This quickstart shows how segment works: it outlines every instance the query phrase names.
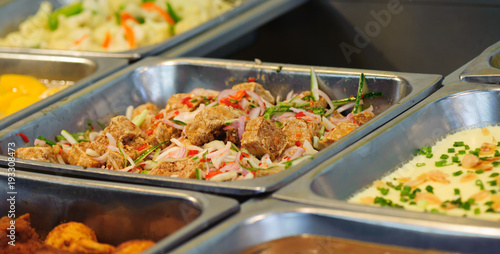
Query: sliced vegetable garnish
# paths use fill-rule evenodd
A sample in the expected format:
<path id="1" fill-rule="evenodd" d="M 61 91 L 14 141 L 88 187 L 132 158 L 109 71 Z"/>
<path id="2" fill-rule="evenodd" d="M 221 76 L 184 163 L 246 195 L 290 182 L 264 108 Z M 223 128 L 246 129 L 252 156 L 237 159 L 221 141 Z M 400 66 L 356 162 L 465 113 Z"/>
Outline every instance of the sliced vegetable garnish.
<path id="1" fill-rule="evenodd" d="M 172 119 L 171 121 L 170 119 L 170 121 L 175 123 L 179 125 L 186 126 L 188 125 L 184 122 L 179 120 Z"/>
<path id="2" fill-rule="evenodd" d="M 364 73 L 361 73 L 360 78 L 358 89 L 358 93 L 357 94 L 355 104 L 353 109 L 352 112 L 354 114 L 358 113 L 362 111 L 362 107 L 361 109 L 360 104 L 361 97 L 363 93 L 364 89 L 363 87 L 366 81 L 365 82 L 365 77 Z"/>
<path id="3" fill-rule="evenodd" d="M 66 6 L 56 10 L 50 15 L 48 19 L 48 23 L 49 29 L 53 31 L 57 29 L 58 27 L 58 17 L 59 15 L 63 15 L 67 17 L 81 13 L 83 11 L 83 7 L 82 2 L 76 2 L 76 3 Z"/>
<path id="4" fill-rule="evenodd" d="M 143 110 L 140 114 L 135 117 L 134 118 L 132 121 L 136 126 L 140 127 L 144 121 L 146 117 L 149 112 L 147 109 L 145 110 Z"/>
<path id="5" fill-rule="evenodd" d="M 204 179 L 202 177 L 202 175 L 203 174 L 200 168 L 196 168 L 196 179 L 200 180 Z"/>
<path id="6" fill-rule="evenodd" d="M 48 145 L 53 146 L 57 144 L 55 142 L 45 138 L 43 136 L 39 136 L 38 139 L 41 140 L 45 141 Z"/>
<path id="7" fill-rule="evenodd" d="M 74 137 L 68 132 L 66 130 L 62 130 L 61 133 L 61 134 L 70 144 L 74 144 L 78 143 Z"/>
<path id="8" fill-rule="evenodd" d="M 25 143 L 29 143 L 29 140 L 27 136 L 23 133 L 18 133 L 17 136 L 20 136 L 23 140 Z"/>
<path id="9" fill-rule="evenodd" d="M 169 140 L 166 140 L 159 144 L 148 149 L 137 158 L 134 162 L 136 164 L 140 162 L 153 151 L 161 146 L 167 142 L 169 142 Z"/>
<path id="10" fill-rule="evenodd" d="M 181 19 L 179 15 L 177 15 L 177 14 L 173 8 L 172 8 L 171 4 L 167 2 L 167 10 L 169 15 L 171 16 L 175 23 L 177 23 L 182 20 Z"/>
<path id="11" fill-rule="evenodd" d="M 311 88 L 311 97 L 313 100 L 314 101 L 318 101 L 319 99 L 319 94 L 312 92 L 316 89 L 320 89 L 319 88 L 318 78 L 315 72 L 313 67 L 310 68 L 311 83 L 310 86 L 311 84 L 310 90 Z"/>

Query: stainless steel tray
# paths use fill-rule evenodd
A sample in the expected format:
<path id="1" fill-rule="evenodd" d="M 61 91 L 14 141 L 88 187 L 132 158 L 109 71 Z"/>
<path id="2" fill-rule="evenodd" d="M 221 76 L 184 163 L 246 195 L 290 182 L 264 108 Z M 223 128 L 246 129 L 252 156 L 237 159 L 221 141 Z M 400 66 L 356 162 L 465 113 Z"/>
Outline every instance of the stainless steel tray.
<path id="1" fill-rule="evenodd" d="M 396 217 L 329 209 L 280 201 L 272 199 L 252 200 L 243 204 L 239 213 L 188 242 L 175 249 L 171 253 L 193 254 L 198 253 L 238 253 L 252 246 L 281 238 L 306 234 L 344 238 L 375 243 L 423 249 L 431 249 L 467 253 L 490 253 L 500 246 L 500 229 L 486 226 L 481 227 L 448 223 L 426 221 L 415 219 L 403 219 Z M 327 249 L 322 253 L 330 253 Z"/>
<path id="2" fill-rule="evenodd" d="M 162 108 L 173 93 L 187 92 L 199 87 L 221 90 L 245 81 L 250 77 L 254 77 L 275 95 L 280 95 L 283 99 L 292 88 L 296 91 L 308 90 L 310 85 L 310 66 L 286 65 L 278 72 L 278 64 L 267 64 L 257 65 L 252 62 L 189 58 L 170 60 L 154 57 L 140 61 L 102 80 L 98 83 L 72 96 L 65 101 L 55 104 L 32 116 L 0 131 L 0 154 L 6 154 L 5 145 L 9 142 L 15 142 L 18 147 L 32 144 L 25 144 L 17 134 L 22 132 L 33 140 L 40 135 L 53 139 L 63 128 L 71 132 L 86 129 L 88 120 L 108 123 L 112 116 L 125 113 L 127 106 L 140 104 L 150 101 Z M 85 169 L 81 167 L 25 160 L 17 162 L 19 167 L 51 173 L 62 173 L 85 177 L 90 177 L 114 181 L 122 181 L 204 191 L 214 193 L 244 196 L 273 191 L 284 185 L 359 139 L 410 107 L 437 89 L 440 84 L 441 76 L 436 75 L 397 73 L 379 71 L 316 67 L 316 71 L 325 84 L 324 90 L 334 98 L 344 98 L 356 93 L 360 72 L 364 72 L 367 77 L 367 84 L 373 92 L 381 91 L 385 95 L 370 101 L 377 116 L 368 123 L 362 126 L 339 141 L 318 153 L 314 160 L 288 169 L 278 174 L 247 181 L 225 182 L 215 182 L 126 173 L 99 169 Z M 0 165 L 7 165 L 7 157 L 2 155 L 0 159 Z"/>
<path id="3" fill-rule="evenodd" d="M 0 119 L 0 130 L 17 121 L 25 118 L 29 115 L 36 112 L 45 107 L 52 104 L 73 93 L 91 84 L 102 77 L 127 65 L 127 61 L 123 59 L 113 59 L 86 57 L 71 57 L 40 55 L 14 54 L 9 53 L 0 53 L 0 75 L 5 74 L 14 74 L 29 75 L 39 79 L 43 79 L 65 81 L 73 81 L 74 84 L 49 97 L 38 102 L 4 118 Z"/>
<path id="4" fill-rule="evenodd" d="M 483 51 L 479 56 L 474 59 L 464 71 L 460 74 L 460 78 L 462 81 L 469 82 L 481 83 L 490 84 L 500 84 L 500 42 L 497 42 Z"/>
<path id="5" fill-rule="evenodd" d="M 243 4 L 190 30 L 153 45 L 142 47 L 132 50 L 117 52 L 101 52 L 81 51 L 59 50 L 0 47 L 0 52 L 6 52 L 59 55 L 84 56 L 123 58 L 134 60 L 148 56 L 155 55 L 173 47 L 183 43 L 199 35 L 203 35 L 195 41 L 199 44 L 201 39 L 203 45 L 197 45 L 199 50 L 207 50 L 204 46 L 213 47 L 220 47 L 229 41 L 229 38 L 236 38 L 281 15 L 307 1 L 308 0 L 244 0 Z M 43 0 L 8 0 L 4 3 L 0 3 L 0 36 L 3 36 L 12 30 L 27 17 L 34 14 Z M 231 27 L 226 25 L 224 29 L 218 28 L 218 32 L 223 34 L 213 33 L 207 36 L 204 33 L 225 23 L 231 23 Z M 59 7 L 64 3 L 72 2 L 72 1 L 45 0 L 52 3 L 55 8 Z M 227 33 L 230 29 L 231 33 Z"/>
<path id="6" fill-rule="evenodd" d="M 401 209 L 386 208 L 358 205 L 345 202 L 348 197 L 370 184 L 405 162 L 411 159 L 413 151 L 424 146 L 431 145 L 439 138 L 455 130 L 500 122 L 500 115 L 497 110 L 500 105 L 500 88 L 490 85 L 469 84 L 463 83 L 450 83 L 393 120 L 370 134 L 360 141 L 325 161 L 315 168 L 292 183 L 273 194 L 274 198 L 307 204 L 311 204 L 340 209 L 344 209 L 409 218 L 417 218 L 421 219 L 432 218 L 438 221 L 462 221 L 467 224 L 476 225 L 493 225 L 500 229 L 500 222 L 485 222 L 474 219 L 459 218 L 450 216 L 405 211 Z"/>
<path id="7" fill-rule="evenodd" d="M 125 241 L 133 239 L 148 239 L 158 241 L 155 248 L 163 253 L 184 242 L 190 240 L 193 236 L 212 225 L 240 210 L 236 200 L 206 194 L 162 188 L 141 186 L 126 184 L 77 179 L 59 176 L 25 172 L 16 170 L 13 177 L 14 189 L 9 189 L 8 169 L 0 168 L 0 185 L 6 198 L 15 197 L 15 210 L 13 214 L 18 217 L 26 213 L 30 213 L 33 228 L 43 237 L 56 226 L 63 222 L 74 221 L 81 222 L 92 228 L 96 233 L 98 240 L 115 246 Z M 10 201 L 3 200 L 0 205 L 0 216 L 7 216 L 10 212 Z"/>

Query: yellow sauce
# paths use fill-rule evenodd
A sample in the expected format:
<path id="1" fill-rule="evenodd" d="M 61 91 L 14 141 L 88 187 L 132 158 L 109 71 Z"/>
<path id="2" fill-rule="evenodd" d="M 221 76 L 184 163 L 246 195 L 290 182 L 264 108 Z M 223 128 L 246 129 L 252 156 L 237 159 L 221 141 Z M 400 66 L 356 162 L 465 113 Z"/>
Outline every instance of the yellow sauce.
<path id="1" fill-rule="evenodd" d="M 347 201 L 361 204 L 382 205 L 374 198 L 389 200 L 393 202 L 390 206 L 401 206 L 407 210 L 438 213 L 442 214 L 498 221 L 500 220 L 500 145 L 500 126 L 489 126 L 485 128 L 475 128 L 461 131 L 450 135 L 438 141 L 432 148 L 432 157 L 422 154 L 418 155 L 395 171 L 377 181 L 372 185 L 356 194 Z M 417 195 L 413 198 L 394 188 L 395 185 L 403 189 L 411 184 L 411 193 L 418 188 L 422 194 Z M 474 163 L 475 167 L 467 167 L 467 158 L 474 158 L 478 164 Z M 470 152 L 480 148 L 479 156 L 473 156 Z M 487 150 L 485 144 L 492 145 Z"/>
<path id="2" fill-rule="evenodd" d="M 0 75 L 0 119 L 14 113 L 32 104 L 53 94 L 62 89 L 63 88 L 48 88 L 35 78 L 29 76 L 13 74 Z"/>

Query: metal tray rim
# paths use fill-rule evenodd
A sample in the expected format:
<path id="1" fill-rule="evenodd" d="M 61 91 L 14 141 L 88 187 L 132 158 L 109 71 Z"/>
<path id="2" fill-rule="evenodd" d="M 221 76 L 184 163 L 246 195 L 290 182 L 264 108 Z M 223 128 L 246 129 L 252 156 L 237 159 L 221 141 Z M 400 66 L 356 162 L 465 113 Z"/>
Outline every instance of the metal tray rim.
<path id="1" fill-rule="evenodd" d="M 417 74 L 381 71 L 326 67 L 314 66 L 317 74 L 326 73 L 349 73 L 357 76 L 363 71 L 367 76 L 374 75 L 401 79 L 413 86 L 410 93 L 399 101 L 374 118 L 372 123 L 363 126 L 347 135 L 342 142 L 320 152 L 315 159 L 303 165 L 296 166 L 277 174 L 247 181 L 227 182 L 222 183 L 196 180 L 146 176 L 139 177 L 135 176 L 129 177 L 129 173 L 113 174 L 115 180 L 148 183 L 161 186 L 168 186 L 178 188 L 185 188 L 202 191 L 214 192 L 220 194 L 242 195 L 243 196 L 274 191 L 317 165 L 324 160 L 360 139 L 381 125 L 387 122 L 414 104 L 430 94 L 441 85 L 442 75 L 426 74 Z M 279 66 L 283 66 L 282 71 L 289 69 L 309 72 L 311 66 L 267 63 L 260 65 L 247 61 L 225 60 L 198 58 L 188 58 L 166 59 L 158 57 L 148 57 L 121 70 L 101 80 L 97 83 L 69 97 L 68 100 L 76 99 L 82 94 L 103 85 L 107 82 L 127 74 L 132 71 L 158 64 L 201 64 L 222 66 L 226 65 L 237 66 L 243 68 L 253 68 L 275 70 Z M 74 166 L 64 166 L 74 174 L 94 174 L 86 176 L 94 177 L 111 173 L 101 169 L 84 169 Z M 43 170 L 49 168 L 63 168 L 62 165 L 56 165 L 43 162 L 34 162 L 23 162 L 32 169 Z M 4 131 L 0 131 L 0 137 L 5 133 L 15 130 L 26 122 L 43 114 L 39 113 L 31 116 L 24 120 L 7 127 Z M 6 165 L 6 156 L 0 155 L 0 165 Z M 44 109 L 46 111 L 59 106 L 65 102 L 61 102 Z M 80 169 L 76 171 L 72 169 Z"/>
<path id="2" fill-rule="evenodd" d="M 459 77 L 461 81 L 469 82 L 482 83 L 500 83 L 500 69 L 494 68 L 491 64 L 491 60 L 493 56 L 500 53 L 500 41 L 492 45 L 487 48 L 468 65 L 462 72 Z"/>

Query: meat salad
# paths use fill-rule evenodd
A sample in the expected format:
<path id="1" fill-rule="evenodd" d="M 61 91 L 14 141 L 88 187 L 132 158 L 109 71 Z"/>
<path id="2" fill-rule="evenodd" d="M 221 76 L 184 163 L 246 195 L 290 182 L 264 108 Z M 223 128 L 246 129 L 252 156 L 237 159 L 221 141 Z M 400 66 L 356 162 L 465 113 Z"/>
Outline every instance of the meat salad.
<path id="1" fill-rule="evenodd" d="M 379 93 L 368 93 L 362 73 L 357 94 L 343 99 L 332 101 L 327 94 L 319 89 L 316 75 L 311 67 L 311 89 L 299 92 L 290 91 L 285 98 L 275 97 L 253 78 L 230 89 L 219 91 L 197 88 L 188 93 L 176 93 L 168 99 L 164 109 L 150 103 L 128 108 L 125 115 L 121 115 L 111 118 L 109 125 L 105 126 L 100 123 L 102 130 L 98 132 L 89 121 L 89 130 L 72 134 L 63 129 L 54 141 L 41 136 L 36 139 L 33 147 L 18 148 L 15 155 L 19 158 L 127 172 L 214 181 L 228 181 L 250 179 L 278 173 L 305 160 L 312 159 L 315 153 L 338 140 L 374 117 L 373 107 L 363 104 L 363 99 L 383 95 Z"/>

